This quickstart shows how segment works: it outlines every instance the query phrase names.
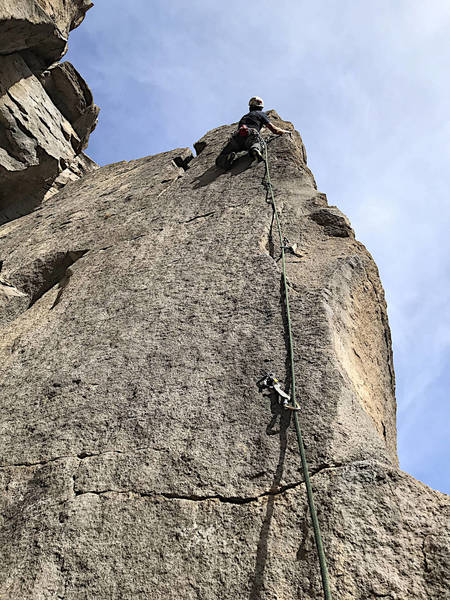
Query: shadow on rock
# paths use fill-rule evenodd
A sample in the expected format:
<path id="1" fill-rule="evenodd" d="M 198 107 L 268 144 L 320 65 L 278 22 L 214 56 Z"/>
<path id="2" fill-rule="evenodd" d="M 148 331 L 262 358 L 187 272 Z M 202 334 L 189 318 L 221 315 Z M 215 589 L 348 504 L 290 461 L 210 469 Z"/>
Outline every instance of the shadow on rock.
<path id="1" fill-rule="evenodd" d="M 247 153 L 234 161 L 232 166 L 230 170 L 230 174 L 234 176 L 241 174 L 242 172 L 246 170 L 252 165 L 253 159 Z"/>
<path id="2" fill-rule="evenodd" d="M 284 411 L 282 407 L 279 402 L 279 398 L 277 393 L 273 390 L 268 394 L 264 394 L 263 397 L 270 399 L 270 409 L 272 414 L 272 418 L 266 428 L 266 435 L 277 435 L 281 433 L 281 424 L 283 417 Z M 279 417 L 280 421 L 280 426 L 279 430 L 274 428 Z"/>
<path id="3" fill-rule="evenodd" d="M 264 577 L 268 554 L 268 542 L 275 506 L 276 496 L 272 495 L 268 498 L 266 511 L 260 533 L 258 543 L 254 572 L 252 578 L 249 600 L 260 600 L 262 591 L 264 587 Z M 279 488 L 283 475 L 287 446 L 287 431 L 289 427 L 291 416 L 290 411 L 285 411 L 280 407 L 277 398 L 273 403 L 271 397 L 271 405 L 272 419 L 267 428 L 266 432 L 270 435 L 278 432 L 272 432 L 272 429 L 275 424 L 278 415 L 280 415 L 280 445 L 278 461 L 271 489 L 274 493 Z"/>
<path id="4" fill-rule="evenodd" d="M 206 186 L 215 181 L 219 177 L 227 172 L 234 176 L 238 175 L 249 168 L 251 165 L 253 160 L 247 153 L 234 161 L 230 169 L 225 170 L 225 169 L 213 165 L 198 177 L 194 179 L 194 189 Z"/>
<path id="5" fill-rule="evenodd" d="M 225 173 L 224 169 L 218 167 L 214 165 L 207 170 L 200 176 L 194 179 L 194 190 L 208 185 L 217 179 L 221 175 Z"/>

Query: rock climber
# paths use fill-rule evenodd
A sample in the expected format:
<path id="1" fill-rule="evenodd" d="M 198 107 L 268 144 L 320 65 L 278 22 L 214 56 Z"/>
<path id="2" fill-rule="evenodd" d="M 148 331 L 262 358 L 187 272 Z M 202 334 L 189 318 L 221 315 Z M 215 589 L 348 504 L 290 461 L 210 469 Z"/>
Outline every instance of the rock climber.
<path id="1" fill-rule="evenodd" d="M 250 156 L 259 161 L 263 160 L 261 148 L 260 129 L 265 126 L 273 133 L 280 135 L 292 132 L 277 127 L 271 123 L 265 112 L 263 112 L 264 105 L 263 100 L 259 97 L 252 97 L 249 101 L 249 112 L 240 119 L 237 131 L 234 132 L 228 142 L 219 155 L 216 160 L 216 165 L 221 168 L 229 169 L 236 157 L 237 152 L 247 150 Z"/>

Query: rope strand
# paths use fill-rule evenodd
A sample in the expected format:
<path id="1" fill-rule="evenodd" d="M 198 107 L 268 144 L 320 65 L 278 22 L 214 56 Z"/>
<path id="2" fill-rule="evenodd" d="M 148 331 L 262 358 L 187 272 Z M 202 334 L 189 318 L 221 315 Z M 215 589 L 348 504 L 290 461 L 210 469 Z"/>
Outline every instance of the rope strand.
<path id="1" fill-rule="evenodd" d="M 331 600 L 327 562 L 323 546 L 322 538 L 314 500 L 300 424 L 298 417 L 297 411 L 294 411 L 294 423 L 306 488 L 309 510 L 313 526 L 315 540 L 320 566 L 321 577 L 324 596 L 324 600 Z M 286 269 L 285 251 L 282 230 L 278 211 L 275 200 L 270 174 L 268 158 L 267 145 L 265 141 L 260 138 L 264 149 L 264 158 L 266 171 L 265 178 L 268 193 L 270 193 L 271 202 L 274 213 L 278 231 L 281 250 L 282 268 L 284 288 L 284 295 L 289 343 L 289 354 L 291 369 L 291 396 L 294 407 L 299 407 L 296 399 L 295 380 L 294 347 L 291 321 L 287 278 Z"/>

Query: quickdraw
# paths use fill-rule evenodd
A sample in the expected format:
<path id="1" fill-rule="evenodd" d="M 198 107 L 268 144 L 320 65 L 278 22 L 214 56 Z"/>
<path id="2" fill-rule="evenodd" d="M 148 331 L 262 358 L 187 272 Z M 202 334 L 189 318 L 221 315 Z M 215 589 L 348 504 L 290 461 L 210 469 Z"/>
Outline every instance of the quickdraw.
<path id="1" fill-rule="evenodd" d="M 281 388 L 281 383 L 279 379 L 272 373 L 268 373 L 256 383 L 261 391 L 263 389 L 268 389 L 272 390 L 277 394 L 279 403 L 284 409 L 293 410 L 300 410 L 300 407 L 297 407 L 292 404 L 290 396 Z"/>

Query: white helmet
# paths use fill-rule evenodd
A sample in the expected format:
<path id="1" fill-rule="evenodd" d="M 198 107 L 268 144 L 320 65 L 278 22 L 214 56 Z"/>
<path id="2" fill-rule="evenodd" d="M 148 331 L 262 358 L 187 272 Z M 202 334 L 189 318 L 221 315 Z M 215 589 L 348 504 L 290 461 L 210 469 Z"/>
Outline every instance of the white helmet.
<path id="1" fill-rule="evenodd" d="M 257 108 L 258 110 L 262 110 L 264 107 L 264 103 L 261 97 L 252 97 L 249 101 L 249 108 Z"/>

